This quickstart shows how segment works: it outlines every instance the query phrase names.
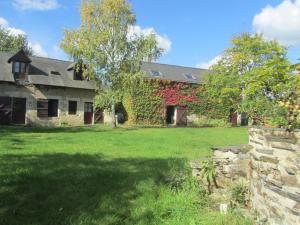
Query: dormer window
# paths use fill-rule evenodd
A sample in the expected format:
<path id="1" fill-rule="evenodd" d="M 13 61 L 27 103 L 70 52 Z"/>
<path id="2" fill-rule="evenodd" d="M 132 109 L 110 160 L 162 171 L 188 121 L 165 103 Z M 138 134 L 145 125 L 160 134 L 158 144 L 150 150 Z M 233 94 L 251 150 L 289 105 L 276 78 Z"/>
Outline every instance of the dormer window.
<path id="1" fill-rule="evenodd" d="M 27 78 L 29 70 L 29 64 L 31 63 L 31 59 L 28 57 L 24 51 L 25 50 L 20 50 L 20 51 L 11 57 L 7 62 L 12 64 L 12 72 L 16 81 L 25 80 L 27 80 Z"/>
<path id="2" fill-rule="evenodd" d="M 82 69 L 79 69 L 79 71 L 74 70 L 74 80 L 83 80 L 83 73 Z"/>
<path id="3" fill-rule="evenodd" d="M 18 74 L 26 74 L 28 71 L 28 64 L 23 62 L 15 61 L 13 64 L 13 73 Z"/>

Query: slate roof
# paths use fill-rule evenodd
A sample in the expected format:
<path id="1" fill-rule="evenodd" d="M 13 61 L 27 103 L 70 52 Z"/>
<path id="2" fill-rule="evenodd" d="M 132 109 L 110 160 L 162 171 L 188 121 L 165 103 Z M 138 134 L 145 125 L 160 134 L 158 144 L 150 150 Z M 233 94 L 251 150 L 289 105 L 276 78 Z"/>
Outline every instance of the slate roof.
<path id="1" fill-rule="evenodd" d="M 31 61 L 29 69 L 28 79 L 29 83 L 43 85 L 53 86 L 74 88 L 87 89 L 91 89 L 91 90 L 95 89 L 96 85 L 94 81 L 81 81 L 73 79 L 73 71 L 68 69 L 72 62 L 40 57 L 30 56 Z M 14 77 L 12 71 L 12 64 L 7 61 L 15 54 L 0 52 L 0 81 L 15 82 Z M 56 72 L 56 74 L 50 72 L 52 71 Z"/>
<path id="2" fill-rule="evenodd" d="M 28 58 L 31 60 L 28 77 L 28 81 L 33 84 L 45 85 L 63 87 L 87 89 L 95 89 L 96 85 L 94 81 L 79 81 L 73 79 L 73 70 L 69 70 L 74 66 L 74 62 L 47 58 L 32 56 Z M 150 78 L 157 78 L 165 80 L 169 80 L 179 82 L 193 83 L 198 84 L 202 83 L 204 75 L 208 74 L 208 70 L 188 67 L 156 63 L 142 62 L 141 65 L 141 70 Z M 12 70 L 12 64 L 7 61 L 15 55 L 11 53 L 0 52 L 0 81 L 15 82 Z M 52 70 L 56 73 L 51 73 Z"/>
<path id="3" fill-rule="evenodd" d="M 178 66 L 174 65 L 162 64 L 156 63 L 142 62 L 141 69 L 142 71 L 146 73 L 147 77 L 154 78 L 159 78 L 161 79 L 174 81 L 199 84 L 203 82 L 203 78 L 209 73 L 209 71 L 205 69 L 201 69 L 189 67 Z M 160 75 L 158 76 L 154 76 L 158 74 Z M 192 76 L 192 79 L 188 79 L 191 78 Z"/>

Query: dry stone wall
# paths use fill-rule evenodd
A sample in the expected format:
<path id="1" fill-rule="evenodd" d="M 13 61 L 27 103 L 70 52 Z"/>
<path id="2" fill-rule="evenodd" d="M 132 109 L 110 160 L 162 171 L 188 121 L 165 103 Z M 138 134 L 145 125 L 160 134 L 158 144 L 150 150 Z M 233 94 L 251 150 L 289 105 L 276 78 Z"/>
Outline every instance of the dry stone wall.
<path id="1" fill-rule="evenodd" d="M 252 206 L 262 216 L 268 221 L 268 224 L 285 225 L 293 225 L 300 224 L 300 132 L 299 130 L 292 133 L 289 133 L 282 129 L 271 129 L 251 128 L 249 131 L 249 144 L 254 147 L 249 153 L 250 157 L 249 172 L 250 189 Z"/>

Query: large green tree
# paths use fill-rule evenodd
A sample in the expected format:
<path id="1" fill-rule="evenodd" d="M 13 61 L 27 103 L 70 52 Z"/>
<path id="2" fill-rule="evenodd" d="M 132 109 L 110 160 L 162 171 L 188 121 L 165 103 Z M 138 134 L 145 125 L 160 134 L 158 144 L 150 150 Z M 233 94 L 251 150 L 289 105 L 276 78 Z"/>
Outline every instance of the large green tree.
<path id="1" fill-rule="evenodd" d="M 130 85 L 130 80 L 135 78 L 139 75 L 140 63 L 143 59 L 150 61 L 155 60 L 160 56 L 163 50 L 157 47 L 157 42 L 154 34 L 148 35 L 138 35 L 133 32 L 136 20 L 135 16 L 129 3 L 125 0 L 84 0 L 81 5 L 81 24 L 79 28 L 75 30 L 65 30 L 64 40 L 61 43 L 62 48 L 73 58 L 81 64 L 87 65 L 84 70 L 84 75 L 98 80 L 105 84 L 105 88 L 98 99 L 107 99 L 103 103 L 107 105 L 112 105 L 112 116 L 113 126 L 115 126 L 114 105 L 120 98 L 124 89 L 124 85 Z"/>
<path id="2" fill-rule="evenodd" d="M 227 111 L 230 107 L 241 112 L 247 112 L 250 117 L 256 122 L 264 124 L 269 122 L 268 120 L 278 117 L 278 120 L 284 120 L 285 115 L 285 111 L 278 103 L 289 96 L 295 86 L 295 81 L 296 77 L 293 73 L 295 67 L 289 61 L 286 54 L 286 48 L 280 45 L 275 41 L 269 41 L 264 39 L 262 35 L 253 35 L 245 33 L 232 38 L 232 46 L 225 50 L 219 62 L 211 67 L 211 73 L 207 79 L 205 86 L 208 97 L 215 104 L 221 104 L 227 106 Z M 286 123 L 283 121 L 276 121 L 279 123 Z"/>
<path id="3" fill-rule="evenodd" d="M 29 47 L 27 39 L 25 35 L 20 35 L 22 34 L 16 35 L 12 34 L 10 31 L 0 26 L 0 51 L 4 52 L 8 52 L 15 53 L 22 49 L 29 55 L 32 55 L 32 49 Z"/>

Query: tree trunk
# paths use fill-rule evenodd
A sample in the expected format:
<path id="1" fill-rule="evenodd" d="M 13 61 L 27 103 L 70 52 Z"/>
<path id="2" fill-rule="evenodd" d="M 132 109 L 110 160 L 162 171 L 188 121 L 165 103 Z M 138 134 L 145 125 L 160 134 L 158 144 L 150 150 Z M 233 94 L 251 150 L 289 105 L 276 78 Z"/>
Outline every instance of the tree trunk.
<path id="1" fill-rule="evenodd" d="M 116 128 L 116 124 L 115 111 L 115 103 L 113 103 L 111 109 L 111 118 L 112 128 Z"/>

